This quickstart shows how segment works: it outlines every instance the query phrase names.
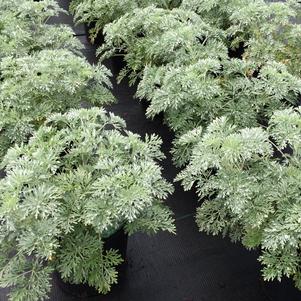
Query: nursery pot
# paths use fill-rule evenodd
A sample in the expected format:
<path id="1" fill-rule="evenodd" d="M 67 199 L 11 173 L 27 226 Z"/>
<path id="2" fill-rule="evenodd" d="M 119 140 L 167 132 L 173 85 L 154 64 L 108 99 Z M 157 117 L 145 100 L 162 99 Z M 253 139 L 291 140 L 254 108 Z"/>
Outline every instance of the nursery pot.
<path id="1" fill-rule="evenodd" d="M 118 275 L 118 283 L 125 276 L 126 268 L 126 256 L 128 236 L 124 231 L 122 227 L 116 232 L 109 237 L 104 240 L 105 250 L 114 249 L 118 250 L 124 260 L 122 264 L 117 267 Z M 86 284 L 73 284 L 65 282 L 62 280 L 59 273 L 55 271 L 55 281 L 62 291 L 68 295 L 77 298 L 84 300 L 97 296 L 101 296 L 101 294 L 94 288 Z M 105 298 L 105 294 L 103 297 Z"/>
<path id="2" fill-rule="evenodd" d="M 89 42 L 96 47 L 96 48 L 100 46 L 105 42 L 105 38 L 102 32 L 99 32 L 95 38 L 93 42 L 91 41 L 89 31 L 95 27 L 95 22 L 88 23 L 90 24 L 85 23 L 85 28 L 88 38 Z M 110 59 L 114 73 L 118 73 L 126 66 L 126 62 L 124 60 L 124 53 L 120 52 L 122 53 L 117 53 L 117 55 L 111 57 Z"/>
<path id="3" fill-rule="evenodd" d="M 143 108 L 144 114 L 146 112 L 150 104 L 150 102 L 145 99 L 143 99 L 139 102 L 141 103 L 142 110 Z"/>

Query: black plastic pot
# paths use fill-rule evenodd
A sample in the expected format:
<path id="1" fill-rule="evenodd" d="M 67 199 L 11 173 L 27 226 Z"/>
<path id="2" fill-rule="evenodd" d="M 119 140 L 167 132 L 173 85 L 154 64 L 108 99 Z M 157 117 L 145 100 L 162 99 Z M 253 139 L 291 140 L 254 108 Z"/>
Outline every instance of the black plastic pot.
<path id="1" fill-rule="evenodd" d="M 124 60 L 124 53 L 117 53 L 116 55 L 111 57 L 110 59 L 112 64 L 112 68 L 113 72 L 117 74 L 118 73 L 126 66 L 126 62 Z M 98 34 L 94 40 L 92 41 L 90 38 L 90 33 L 89 35 L 90 30 L 94 28 L 95 27 L 95 23 L 93 22 L 89 24 L 86 24 L 85 22 L 85 29 L 90 43 L 97 48 L 102 45 L 105 41 L 104 35 L 100 32 Z"/>
<path id="2" fill-rule="evenodd" d="M 64 282 L 61 278 L 59 273 L 55 271 L 54 278 L 56 283 L 64 293 L 75 298 L 83 300 L 87 300 L 92 297 L 99 296 L 98 300 L 102 300 L 102 295 L 98 293 L 98 292 L 95 288 L 91 287 L 86 284 L 73 284 Z M 126 269 L 126 258 L 128 235 L 124 231 L 122 227 L 121 229 L 116 232 L 105 240 L 105 250 L 114 249 L 118 250 L 124 260 L 123 264 L 122 264 L 117 267 L 118 275 L 118 282 L 122 281 L 125 275 Z M 105 301 L 105 295 L 103 295 Z"/>
<path id="3" fill-rule="evenodd" d="M 143 99 L 140 101 L 141 105 L 141 106 L 144 112 L 146 112 L 150 104 L 150 102 L 145 99 Z"/>

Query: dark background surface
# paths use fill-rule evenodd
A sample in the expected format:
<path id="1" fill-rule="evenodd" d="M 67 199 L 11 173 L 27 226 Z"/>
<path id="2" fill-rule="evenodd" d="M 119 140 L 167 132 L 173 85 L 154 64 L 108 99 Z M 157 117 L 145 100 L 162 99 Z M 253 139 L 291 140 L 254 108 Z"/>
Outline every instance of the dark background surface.
<path id="1" fill-rule="evenodd" d="M 211 236 L 198 232 L 194 219 L 195 210 L 197 205 L 197 196 L 192 192 L 184 192 L 177 183 L 175 192 L 167 201 L 174 212 L 176 218 L 177 236 L 164 233 L 149 237 L 143 234 L 137 234 L 130 237 L 128 243 L 127 269 L 125 274 L 109 295 L 90 298 L 75 298 L 67 295 L 62 291 L 57 282 L 53 279 L 53 288 L 49 301 L 74 301 L 79 300 L 104 301 L 271 301 L 301 301 L 301 293 L 295 289 L 289 281 L 280 284 L 276 282 L 263 284 L 260 273 L 260 266 L 255 252 L 249 252 L 240 245 L 231 243 L 228 239 Z M 113 92 L 119 102 L 107 108 L 127 121 L 128 129 L 143 136 L 147 133 L 155 133 L 161 136 L 164 142 L 162 147 L 167 157 L 162 163 L 164 176 L 171 182 L 178 171 L 173 165 L 169 153 L 173 136 L 159 118 L 153 121 L 145 118 L 144 111 L 140 103 L 133 98 L 135 88 L 129 87 L 126 80 L 117 86 L 115 78 L 119 67 L 114 60 L 110 60 L 105 63 L 113 72 Z M 83 43 L 85 47 L 83 53 L 92 64 L 97 62 L 95 55 L 95 47 L 88 42 L 84 26 L 74 26 L 71 16 L 62 15 L 51 20 L 52 23 L 67 23 L 73 27 L 77 36 Z M 0 301 L 7 301 L 6 293 L 9 291 L 3 288 L 0 292 Z M 69 0 L 59 0 L 60 4 L 67 10 Z"/>

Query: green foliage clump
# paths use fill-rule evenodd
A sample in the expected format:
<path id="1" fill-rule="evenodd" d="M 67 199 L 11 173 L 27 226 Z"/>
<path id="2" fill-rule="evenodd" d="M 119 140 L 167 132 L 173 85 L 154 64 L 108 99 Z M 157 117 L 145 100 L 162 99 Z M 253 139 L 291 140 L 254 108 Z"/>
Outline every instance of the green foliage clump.
<path id="1" fill-rule="evenodd" d="M 225 0 L 221 1 L 215 0 L 202 1 L 194 0 L 183 0 L 181 7 L 194 10 L 208 23 L 218 27 L 224 29 L 228 38 L 227 44 L 232 49 L 236 49 L 239 47 L 244 47 L 245 51 L 243 55 L 244 58 L 259 62 L 263 62 L 267 60 L 274 60 L 282 62 L 288 66 L 290 71 L 300 76 L 301 72 L 300 58 L 301 34 L 301 25 L 297 21 L 301 15 L 301 6 L 300 2 L 296 0 L 280 1 L 273 1 L 255 0 L 251 1 L 241 0 Z"/>
<path id="2" fill-rule="evenodd" d="M 7 56 L 21 56 L 45 49 L 57 49 L 64 48 L 72 51 L 78 53 L 81 45 L 77 38 L 73 37 L 73 32 L 71 28 L 65 25 L 61 25 L 47 24 L 48 19 L 64 12 L 59 6 L 57 2 L 53 0 L 34 1 L 32 0 L 16 0 L 12 1 L 8 0 L 2 0 L 0 4 L 0 58 Z"/>
<path id="3" fill-rule="evenodd" d="M 47 24 L 48 19 L 63 12 L 57 2 L 52 0 L 35 1 L 31 0 L 25 0 L 9 1 L 5 0 L 0 2 L 0 74 L 1 78 L 0 87 L 0 162 L 9 147 L 15 143 L 26 142 L 32 134 L 45 120 L 50 113 L 59 112 L 65 112 L 70 108 L 79 108 L 82 102 L 86 102 L 96 105 L 103 105 L 114 101 L 113 97 L 109 91 L 110 84 L 109 80 L 110 72 L 103 66 L 91 66 L 80 54 L 81 45 L 71 29 L 64 25 Z"/>
<path id="4" fill-rule="evenodd" d="M 301 201 L 300 197 L 301 169 L 301 109 L 288 109 L 274 112 L 266 129 L 261 127 L 239 129 L 224 117 L 214 120 L 206 130 L 199 129 L 186 135 L 186 140 L 181 142 L 193 145 L 193 149 L 190 162 L 187 166 L 176 178 L 182 182 L 185 189 L 190 189 L 195 184 L 200 198 L 203 202 L 197 212 L 196 219 L 200 230 L 215 235 L 220 234 L 230 236 L 233 241 L 240 241 L 247 249 L 261 248 L 262 254 L 259 259 L 263 265 L 263 275 L 265 280 L 280 279 L 286 276 L 294 279 L 297 287 L 301 289 L 300 266 L 300 240 L 301 236 L 300 219 Z"/>
<path id="5" fill-rule="evenodd" d="M 274 109 L 280 108 L 288 104 L 295 104 L 301 91 L 300 78 L 290 74 L 284 64 L 268 61 L 263 65 L 259 66 L 253 62 L 236 59 L 228 59 L 223 60 L 217 57 L 207 49 L 208 57 L 191 62 L 186 65 L 168 64 L 160 67 L 150 66 L 145 68 L 143 78 L 139 84 L 137 94 L 140 98 L 144 98 L 150 101 L 150 105 L 146 112 L 149 117 L 153 117 L 161 112 L 165 112 L 168 123 L 172 129 L 178 133 L 183 133 L 199 125 L 205 125 L 217 116 L 226 115 L 238 125 L 247 126 L 257 123 L 259 118 L 269 116 Z"/>
<path id="6" fill-rule="evenodd" d="M 143 9 L 137 9 L 125 15 L 105 27 L 106 43 L 98 51 L 104 58 L 115 53 L 125 53 L 124 57 L 127 65 L 121 72 L 120 77 L 129 76 L 131 81 L 140 80 L 137 92 L 138 98 L 148 100 L 150 104 L 146 113 L 151 118 L 160 113 L 164 112 L 166 121 L 178 138 L 195 127 L 208 125 L 215 117 L 226 115 L 232 121 L 242 127 L 265 123 L 274 110 L 296 105 L 300 91 L 300 73 L 295 62 L 299 60 L 298 44 L 301 39 L 299 32 L 300 25 L 290 22 L 290 17 L 296 17 L 299 9 L 296 3 L 268 4 L 260 0 L 247 4 L 243 0 L 226 7 L 215 1 L 197 1 L 199 6 L 189 5 L 189 1 L 184 1 L 179 9 L 168 10 L 151 6 Z M 175 140 L 174 158 L 177 165 L 183 165 L 189 158 L 191 148 L 184 148 Z M 225 19 L 227 14 L 228 25 L 224 26 L 219 22 L 212 22 L 204 16 L 210 9 L 217 15 L 212 20 Z M 263 8 L 265 13 L 253 12 L 256 6 Z M 251 15 L 239 20 L 240 12 Z M 293 47 L 295 52 L 287 51 L 288 47 Z"/>
<path id="7" fill-rule="evenodd" d="M 0 85 L 0 152 L 2 156 L 6 153 L 8 147 L 15 143 L 26 142 L 35 129 L 37 129 L 45 120 L 50 113 L 55 112 L 65 112 L 71 108 L 79 108 L 82 102 L 88 102 L 95 105 L 101 105 L 115 101 L 111 93 L 106 87 L 110 87 L 109 72 L 104 66 L 92 66 L 84 59 L 75 55 L 70 51 L 61 49 L 62 50 L 43 50 L 30 55 L 15 58 L 11 57 L 3 58 L 0 64 L 0 72 L 2 76 L 2 81 Z"/>
<path id="8" fill-rule="evenodd" d="M 131 79 L 142 78 L 142 74 L 145 67 L 150 66 L 164 66 L 169 63 L 173 63 L 180 65 L 189 63 L 189 60 L 195 60 L 205 57 L 207 53 L 203 43 L 206 40 L 214 39 L 212 47 L 218 49 L 218 53 L 214 52 L 212 56 L 222 57 L 227 50 L 224 50 L 221 42 L 223 38 L 223 32 L 204 23 L 200 17 L 195 13 L 191 11 L 179 9 L 169 10 L 150 6 L 143 9 L 137 9 L 123 16 L 114 22 L 106 26 L 104 30 L 105 36 L 105 44 L 99 48 L 98 52 L 101 56 L 101 58 L 105 58 L 117 52 L 125 53 L 124 57 L 127 64 L 126 68 L 122 71 L 121 78 L 126 75 L 129 75 Z"/>
<path id="9" fill-rule="evenodd" d="M 72 0 L 70 5 L 70 9 L 75 19 L 79 23 L 86 23 L 92 26 L 90 30 L 90 36 L 93 42 L 96 37 L 103 29 L 106 25 L 118 19 L 129 12 L 130 12 L 137 8 L 141 8 L 146 7 L 151 5 L 155 5 L 159 7 L 170 8 L 174 7 L 179 5 L 180 1 L 178 0 L 104 0 Z"/>
<path id="10" fill-rule="evenodd" d="M 118 117 L 99 108 L 86 109 L 70 110 L 64 114 L 52 114 L 46 121 L 31 137 L 28 144 L 17 146 L 9 150 L 3 162 L 7 176 L 0 180 L 0 241 L 1 245 L 0 256 L 0 283 L 2 287 L 13 286 L 9 300 L 22 301 L 44 300 L 50 290 L 50 273 L 55 269 L 60 273 L 63 279 L 72 283 L 85 283 L 95 287 L 100 293 L 106 293 L 117 280 L 116 266 L 123 261 L 117 250 L 104 250 L 104 238 L 111 232 L 123 227 L 127 233 L 131 234 L 137 231 L 152 233 L 162 230 L 174 233 L 175 227 L 171 211 L 162 203 L 173 190 L 172 186 L 163 179 L 157 160 L 164 157 L 160 150 L 161 140 L 155 135 L 147 136 L 143 142 L 138 135 L 126 131 L 124 121 Z"/>

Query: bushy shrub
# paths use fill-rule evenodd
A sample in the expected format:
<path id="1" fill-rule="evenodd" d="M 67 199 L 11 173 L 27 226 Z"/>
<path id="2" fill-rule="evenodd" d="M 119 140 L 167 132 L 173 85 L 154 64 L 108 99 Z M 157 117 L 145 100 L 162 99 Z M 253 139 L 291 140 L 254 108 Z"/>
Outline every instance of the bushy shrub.
<path id="1" fill-rule="evenodd" d="M 255 0 L 251 1 L 241 0 L 208 0 L 183 0 L 181 7 L 187 9 L 196 11 L 205 21 L 226 31 L 228 38 L 228 44 L 231 49 L 244 48 L 243 58 L 252 60 L 260 63 L 269 60 L 274 60 L 285 63 L 291 72 L 300 76 L 301 72 L 300 56 L 301 36 L 301 25 L 297 21 L 301 15 L 301 6 L 300 1 L 295 0 L 281 1 L 273 1 Z"/>
<path id="2" fill-rule="evenodd" d="M 226 49 L 223 49 L 223 32 L 203 22 L 201 18 L 195 13 L 191 11 L 178 9 L 169 10 L 152 6 L 142 9 L 137 9 L 123 16 L 114 22 L 106 26 L 104 30 L 105 36 L 105 44 L 98 49 L 98 53 L 102 59 L 119 52 L 124 53 L 125 60 L 127 64 L 126 68 L 122 72 L 121 77 L 128 74 L 132 80 L 136 78 L 142 77 L 142 72 L 146 66 L 163 66 L 169 63 L 174 63 L 178 65 L 187 64 L 191 60 L 195 60 L 206 57 L 207 52 L 203 41 L 212 40 L 215 44 L 218 51 L 211 54 L 214 57 L 221 57 L 225 55 Z"/>
<path id="3" fill-rule="evenodd" d="M 151 117 L 161 112 L 165 112 L 165 118 L 170 127 L 175 131 L 178 137 L 200 125 L 205 126 L 216 117 L 226 115 L 232 122 L 241 127 L 259 124 L 265 124 L 275 109 L 279 109 L 298 104 L 301 87 L 301 79 L 289 73 L 285 65 L 273 62 L 266 62 L 258 71 L 256 64 L 236 59 L 222 61 L 209 59 L 204 59 L 186 66 L 146 67 L 143 80 L 139 83 L 138 96 L 151 100 L 146 114 Z M 175 140 L 174 158 L 176 163 L 182 165 L 189 157 L 189 147 L 184 148 Z"/>
<path id="4" fill-rule="evenodd" d="M 195 8 L 196 13 L 184 8 L 189 6 L 189 1 L 185 1 L 180 9 L 169 10 L 152 7 L 137 9 L 105 27 L 106 43 L 98 51 L 105 57 L 117 52 L 124 52 L 127 65 L 120 75 L 120 79 L 127 75 L 132 80 L 141 79 L 138 86 L 137 96 L 150 102 L 146 115 L 152 117 L 164 111 L 166 121 L 178 137 L 200 125 L 205 126 L 216 117 L 226 115 L 235 123 L 242 127 L 265 123 L 274 110 L 297 105 L 300 91 L 300 73 L 294 61 L 298 61 L 297 44 L 301 37 L 298 33 L 300 25 L 289 23 L 289 17 L 297 15 L 298 9 L 287 3 L 264 4 L 255 0 L 259 7 L 265 7 L 265 13 L 258 13 L 260 21 L 254 19 L 256 15 L 252 10 L 255 6 L 241 1 L 241 6 L 232 3 L 232 10 L 228 7 L 228 18 L 231 22 L 226 29 L 219 24 L 205 23 L 204 18 L 206 2 L 198 1 L 200 7 Z M 175 142 L 174 156 L 176 164 L 181 165 L 189 159 L 190 147 L 182 148 L 178 142 Z M 238 20 L 239 10 L 249 12 L 251 20 L 244 18 L 250 31 L 242 30 L 242 20 Z M 294 45 L 296 55 L 291 52 L 284 58 L 285 52 L 280 53 L 284 46 L 288 47 Z M 257 31 L 253 24 L 260 24 L 261 36 Z M 289 31 L 290 41 L 284 41 Z M 270 39 L 265 38 L 264 33 L 272 35 Z M 275 34 L 283 28 L 283 34 Z M 216 12 L 216 20 L 220 14 Z M 268 49 L 272 47 L 274 51 Z"/>
<path id="5" fill-rule="evenodd" d="M 5 0 L 0 2 L 0 74 L 1 78 L 0 87 L 0 162 L 9 147 L 15 143 L 26 142 L 30 136 L 45 120 L 49 113 L 64 112 L 71 108 L 79 108 L 82 102 L 86 102 L 96 105 L 103 105 L 114 100 L 108 89 L 110 85 L 109 79 L 110 73 L 104 66 L 92 66 L 80 55 L 81 43 L 74 36 L 73 30 L 65 25 L 47 24 L 48 19 L 64 11 L 60 8 L 57 2 L 52 0 L 35 1 L 31 0 L 23 0 L 9 1 Z"/>
<path id="6" fill-rule="evenodd" d="M 250 1 L 240 0 L 183 0 L 179 8 L 171 10 L 153 7 L 138 8 L 105 26 L 105 44 L 98 50 L 103 59 L 116 53 L 123 53 L 127 65 L 120 75 L 120 79 L 128 75 L 131 81 L 139 80 L 137 96 L 150 102 L 147 112 L 149 118 L 164 111 L 166 121 L 177 135 L 173 152 L 176 163 L 180 165 L 189 164 L 178 176 L 187 190 L 196 184 L 199 196 L 203 203 L 197 214 L 197 220 L 200 230 L 215 234 L 229 234 L 232 239 L 241 241 L 247 248 L 261 248 L 264 279 L 280 279 L 284 276 L 292 277 L 300 289 L 300 220 L 298 216 L 299 204 L 301 117 L 299 109 L 294 109 L 299 105 L 301 68 L 300 59 L 301 25 L 295 21 L 300 17 L 301 7 L 299 1 L 294 0 L 274 2 L 259 0 Z"/>
<path id="7" fill-rule="evenodd" d="M 122 227 L 130 234 L 139 231 L 153 233 L 163 230 L 175 233 L 175 228 L 171 212 L 162 202 L 173 191 L 172 186 L 163 179 L 157 161 L 165 156 L 160 151 L 161 140 L 156 136 L 147 136 L 144 141 L 137 135 L 127 131 L 123 120 L 98 108 L 90 109 L 70 110 L 67 114 L 52 114 L 33 136 L 27 145 L 16 146 L 9 150 L 2 164 L 8 176 L 0 181 L 0 241 L 1 245 L 0 256 L 0 283 L 2 287 L 13 286 L 9 300 L 28 301 L 41 300 L 45 298 L 50 289 L 50 273 L 55 269 L 60 273 L 63 279 L 72 283 L 85 283 L 95 287 L 100 293 L 106 293 L 117 279 L 116 266 L 123 261 L 116 250 L 104 251 L 103 246 L 103 238 L 113 231 Z"/>
<path id="8" fill-rule="evenodd" d="M 203 202 L 197 213 L 196 219 L 200 230 L 214 235 L 221 234 L 230 236 L 232 240 L 241 242 L 247 249 L 261 248 L 262 254 L 259 259 L 263 265 L 263 275 L 266 280 L 276 279 L 280 280 L 285 276 L 293 278 L 296 283 L 297 287 L 301 289 L 300 267 L 300 240 L 301 234 L 300 219 L 301 201 L 300 197 L 301 129 L 301 109 L 288 109 L 281 111 L 276 111 L 271 118 L 269 125 L 266 130 L 261 127 L 239 129 L 225 118 L 219 118 L 212 122 L 206 130 L 199 129 L 186 135 L 186 140 L 181 142 L 193 145 L 193 150 L 189 165 L 179 174 L 178 179 L 182 181 L 185 189 L 190 189 L 195 183 L 200 198 Z"/>
<path id="9" fill-rule="evenodd" d="M 103 29 L 105 25 L 110 23 L 116 20 L 125 14 L 132 11 L 137 8 L 141 8 L 146 7 L 150 5 L 155 5 L 159 7 L 170 8 L 174 7 L 179 5 L 180 0 L 104 0 L 72 0 L 70 5 L 70 9 L 74 16 L 75 20 L 79 23 L 85 23 L 91 25 L 90 34 L 91 39 L 93 42 L 96 37 Z"/>
<path id="10" fill-rule="evenodd" d="M 30 55 L 15 58 L 11 57 L 3 58 L 0 64 L 0 71 L 2 78 L 0 85 L 0 156 L 4 155 L 8 147 L 15 143 L 26 142 L 35 129 L 36 129 L 44 122 L 48 115 L 54 112 L 65 112 L 71 108 L 79 108 L 82 102 L 87 102 L 96 105 L 104 105 L 115 100 L 108 88 L 110 84 L 108 77 L 111 73 L 103 66 L 91 66 L 85 59 L 75 55 L 69 51 L 61 49 L 62 50 L 43 50 Z"/>
<path id="11" fill-rule="evenodd" d="M 78 39 L 73 36 L 73 32 L 71 28 L 65 25 L 59 24 L 61 25 L 47 24 L 46 22 L 50 17 L 57 16 L 60 12 L 64 12 L 59 6 L 57 2 L 53 0 L 45 0 L 36 2 L 32 0 L 17 0 L 13 1 L 7 0 L 2 0 L 0 4 L 0 57 L 11 56 L 23 56 L 44 49 L 58 49 L 63 48 L 78 53 L 81 45 Z"/>

